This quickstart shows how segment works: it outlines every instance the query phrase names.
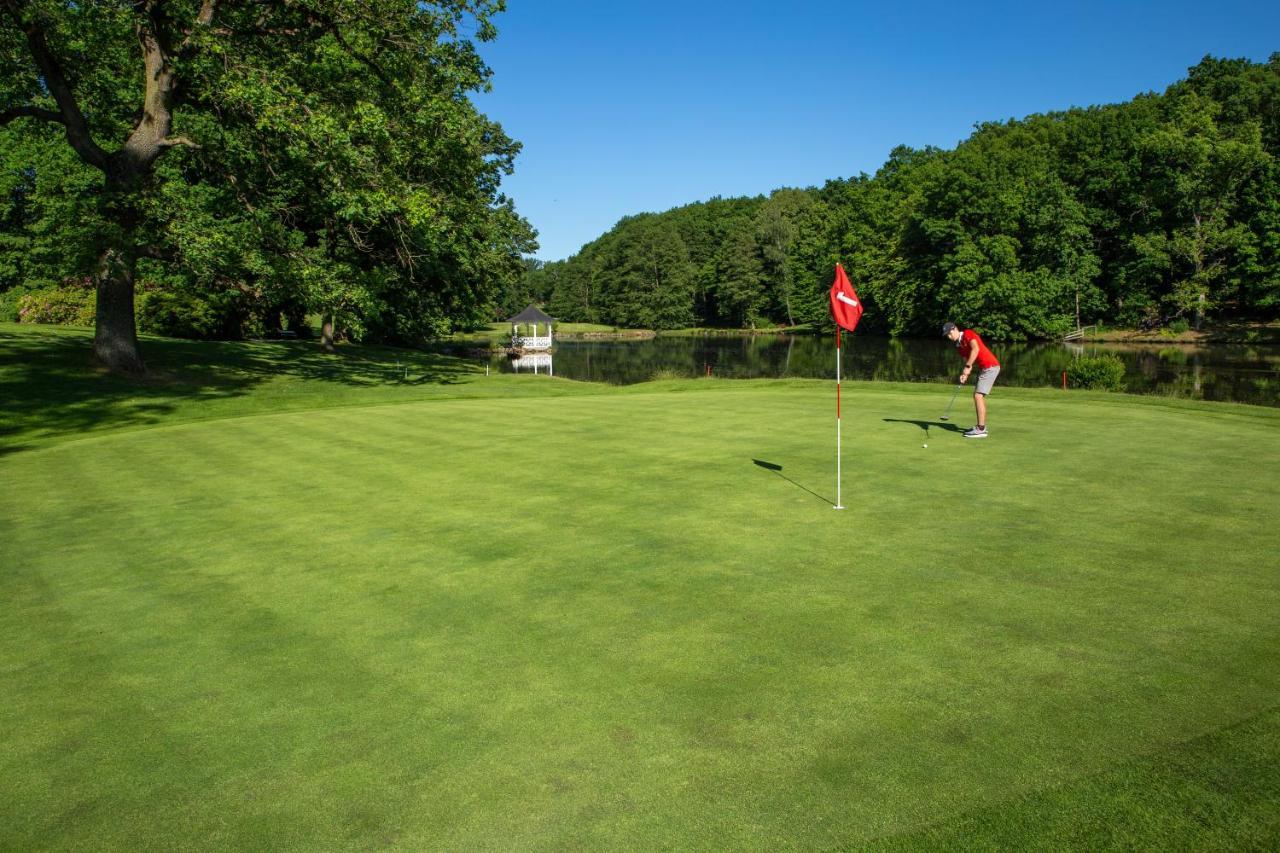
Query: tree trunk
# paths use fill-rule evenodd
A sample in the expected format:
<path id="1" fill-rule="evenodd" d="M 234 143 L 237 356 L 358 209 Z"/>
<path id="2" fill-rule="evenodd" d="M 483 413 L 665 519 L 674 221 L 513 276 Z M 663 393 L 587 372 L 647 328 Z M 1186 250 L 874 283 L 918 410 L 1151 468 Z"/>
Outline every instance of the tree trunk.
<path id="1" fill-rule="evenodd" d="M 198 27 L 208 30 L 215 14 L 216 0 L 203 0 L 191 26 L 175 36 L 160 2 L 132 3 L 142 15 L 136 19 L 135 26 L 144 66 L 142 103 L 135 124 L 123 146 L 110 154 L 95 140 L 64 68 L 64 59 L 48 44 L 43 14 L 23 7 L 34 5 L 9 1 L 2 4 L 24 36 L 40 77 L 40 92 L 53 98 L 58 111 L 26 107 L 23 114 L 62 124 L 69 145 L 84 163 L 104 172 L 104 200 L 108 235 L 97 269 L 94 350 L 95 358 L 112 371 L 136 375 L 145 373 L 133 314 L 139 219 L 137 204 L 145 182 L 152 177 L 155 162 L 168 147 L 195 144 L 185 137 L 171 138 L 172 104 L 177 79 L 171 58 L 189 45 Z"/>
<path id="2" fill-rule="evenodd" d="M 320 345 L 324 352 L 329 353 L 335 353 L 336 349 L 334 341 L 335 336 L 334 315 L 332 312 L 327 312 L 323 315 L 322 322 Z"/>
<path id="3" fill-rule="evenodd" d="M 114 372 L 141 375 L 146 372 L 137 337 L 134 310 L 136 254 L 131 247 L 109 247 L 102 254 L 96 279 L 96 297 L 94 351 L 95 359 Z"/>
<path id="4" fill-rule="evenodd" d="M 1194 257 L 1195 269 L 1193 280 L 1199 286 L 1203 287 L 1205 275 L 1204 270 L 1204 262 L 1206 250 L 1206 240 L 1204 236 L 1201 215 L 1197 212 L 1194 216 L 1195 228 L 1195 253 Z M 1194 328 L 1196 332 L 1200 330 L 1203 319 L 1206 296 L 1203 289 L 1198 295 L 1195 311 Z"/>
<path id="5" fill-rule="evenodd" d="M 100 210 L 105 225 L 95 278 L 96 290 L 94 358 L 113 372 L 139 376 L 145 374 L 146 369 L 137 336 L 134 309 L 140 214 L 138 207 L 138 197 L 144 176 L 126 156 L 128 152 L 123 149 L 108 161 Z"/>

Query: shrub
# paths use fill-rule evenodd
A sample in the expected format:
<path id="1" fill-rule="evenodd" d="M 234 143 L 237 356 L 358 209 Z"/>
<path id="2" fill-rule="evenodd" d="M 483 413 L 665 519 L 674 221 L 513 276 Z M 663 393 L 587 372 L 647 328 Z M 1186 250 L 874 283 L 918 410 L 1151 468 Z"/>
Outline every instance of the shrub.
<path id="1" fill-rule="evenodd" d="M 29 281 L 24 283 L 16 285 L 0 294 L 0 322 L 19 322 L 20 299 L 27 294 L 57 287 L 57 283 L 50 281 Z"/>
<path id="2" fill-rule="evenodd" d="M 1068 381 L 1072 387 L 1098 390 L 1121 391 L 1125 388 L 1124 378 L 1125 368 L 1123 361 L 1115 354 L 1104 354 L 1097 356 L 1083 356 L 1074 360 L 1068 368 Z"/>
<path id="3" fill-rule="evenodd" d="M 216 337 L 223 324 L 221 316 L 207 300 L 193 294 L 171 290 L 151 290 L 138 293 L 135 310 L 139 331 L 166 336 L 198 339 Z"/>
<path id="4" fill-rule="evenodd" d="M 268 326 L 262 306 L 243 294 L 228 293 L 210 303 L 219 320 L 217 326 L 221 330 L 210 334 L 213 336 L 231 339 L 258 339 L 267 336 Z"/>
<path id="5" fill-rule="evenodd" d="M 95 319 L 95 292 L 93 287 L 80 284 L 69 284 L 64 286 L 32 292 L 20 296 L 18 300 L 18 322 L 83 326 L 93 326 Z"/>

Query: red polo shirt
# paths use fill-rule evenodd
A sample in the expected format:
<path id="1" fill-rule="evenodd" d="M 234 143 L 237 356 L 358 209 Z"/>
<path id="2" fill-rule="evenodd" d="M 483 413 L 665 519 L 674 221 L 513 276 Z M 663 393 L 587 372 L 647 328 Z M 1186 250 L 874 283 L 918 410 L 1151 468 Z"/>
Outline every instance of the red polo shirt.
<path id="1" fill-rule="evenodd" d="M 977 333 L 965 328 L 956 344 L 957 350 L 961 358 L 967 362 L 971 348 L 971 342 L 978 342 L 978 354 L 975 364 L 980 371 L 992 367 L 999 367 L 1000 363 L 985 344 Z"/>

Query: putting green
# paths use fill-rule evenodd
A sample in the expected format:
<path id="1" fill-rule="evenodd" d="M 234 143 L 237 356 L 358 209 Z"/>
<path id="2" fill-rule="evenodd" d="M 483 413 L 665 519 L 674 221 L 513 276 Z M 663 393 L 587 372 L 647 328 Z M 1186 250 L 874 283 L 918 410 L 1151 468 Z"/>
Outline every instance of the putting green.
<path id="1" fill-rule="evenodd" d="M 1010 388 L 992 398 L 990 439 L 969 442 L 937 421 L 947 393 L 893 385 L 846 384 L 844 512 L 836 511 L 831 383 L 687 381 L 541 399 L 460 399 L 265 415 L 112 433 L 1 456 L 0 690 L 0 846 L 11 848 L 281 847 L 532 848 L 952 846 L 958 838 L 1010 845 L 1248 846 L 1280 838 L 1274 805 L 1280 791 L 1280 571 L 1275 553 L 1280 411 Z"/>

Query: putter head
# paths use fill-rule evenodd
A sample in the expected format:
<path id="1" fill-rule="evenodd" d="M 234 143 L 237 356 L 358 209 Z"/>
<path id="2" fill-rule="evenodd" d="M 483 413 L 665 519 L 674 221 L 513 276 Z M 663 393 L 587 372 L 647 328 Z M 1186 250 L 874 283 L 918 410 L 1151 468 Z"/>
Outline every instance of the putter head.
<path id="1" fill-rule="evenodd" d="M 950 419 L 948 415 L 942 415 L 944 416 L 940 416 L 940 420 L 946 421 Z"/>

